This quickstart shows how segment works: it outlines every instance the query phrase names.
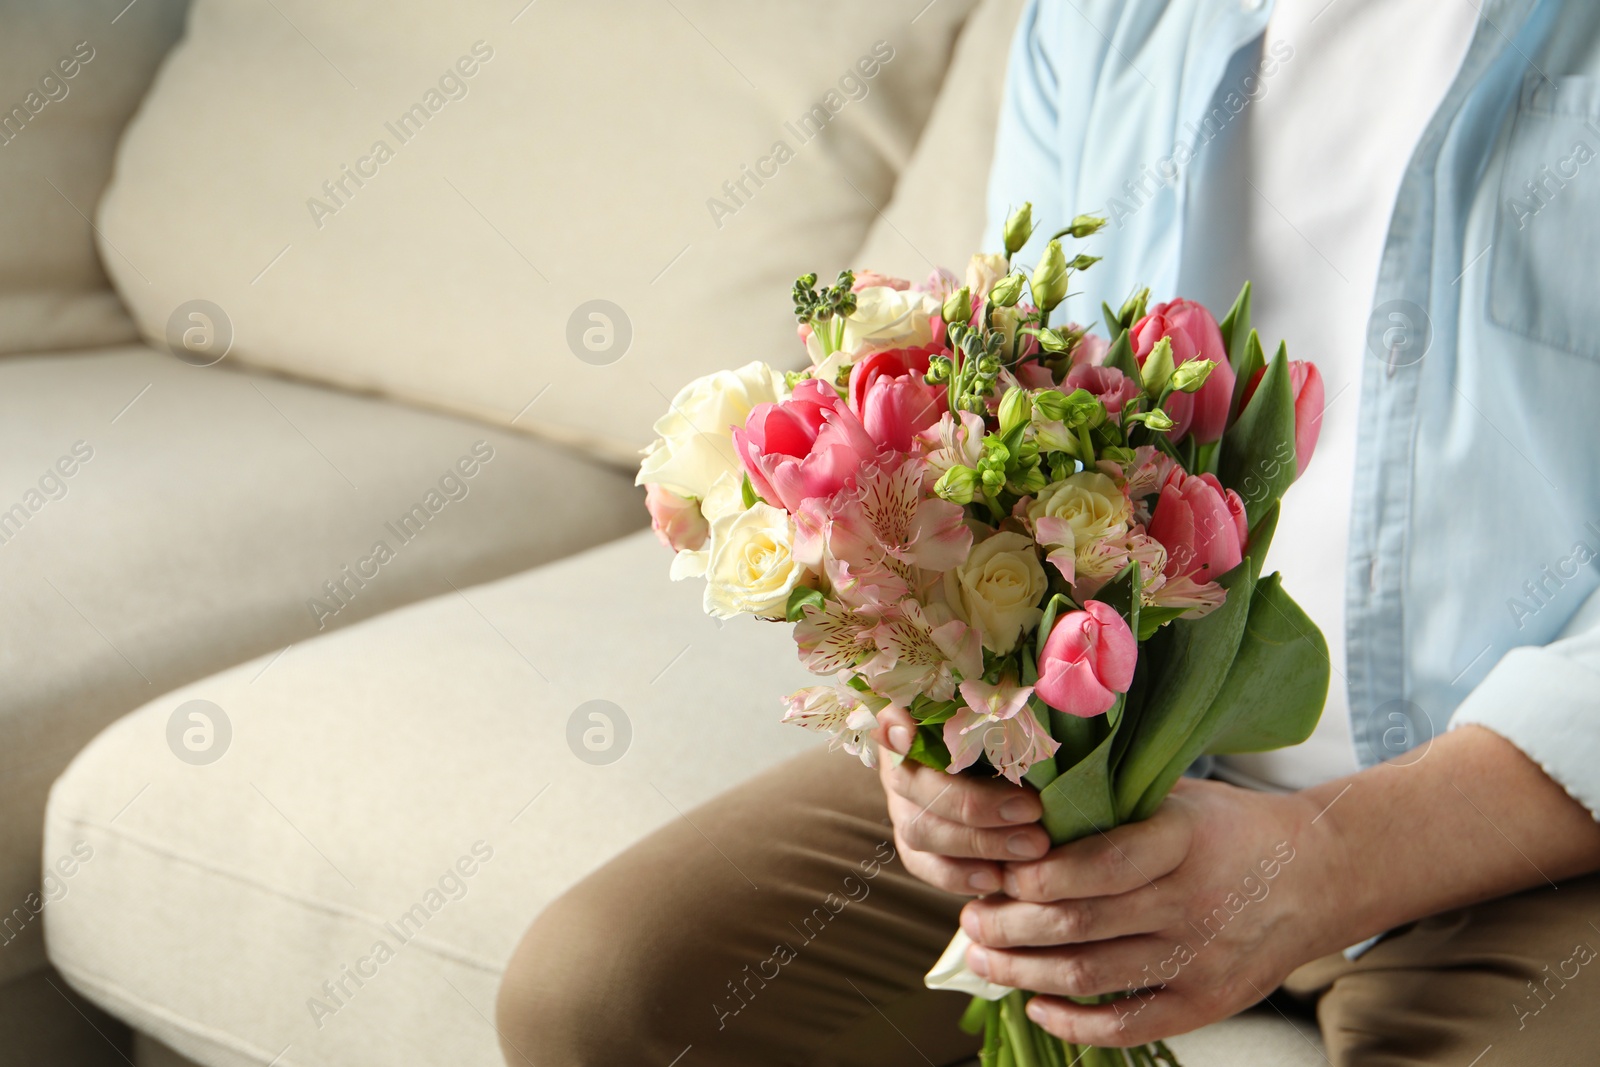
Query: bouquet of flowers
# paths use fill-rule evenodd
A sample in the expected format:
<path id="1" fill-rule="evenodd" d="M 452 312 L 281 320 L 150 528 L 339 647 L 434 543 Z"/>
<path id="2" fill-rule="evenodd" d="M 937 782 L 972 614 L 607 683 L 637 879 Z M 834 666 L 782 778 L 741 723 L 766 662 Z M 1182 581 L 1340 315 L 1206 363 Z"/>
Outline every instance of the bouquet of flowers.
<path id="1" fill-rule="evenodd" d="M 1269 362 L 1251 325 L 1249 284 L 1220 325 L 1201 305 L 1181 299 L 1148 308 L 1148 289 L 1103 314 L 1108 336 L 1050 318 L 1095 256 L 1065 254 L 1062 241 L 1092 235 L 1104 220 L 1082 215 L 1053 237 L 1030 272 L 1012 261 L 1034 231 L 1028 204 L 1007 220 L 1004 254 L 975 254 L 962 278 L 938 270 L 924 284 L 848 270 L 823 289 L 812 274 L 797 279 L 792 298 L 810 368 L 784 373 L 757 362 L 686 385 L 660 420 L 639 474 L 657 535 L 674 551 L 673 578 L 704 577 L 707 612 L 788 621 L 806 667 L 832 681 L 789 695 L 784 720 L 825 734 L 870 765 L 876 712 L 895 705 L 919 722 L 909 757 L 952 773 L 998 774 L 1040 790 L 1044 827 L 1057 845 L 1153 814 L 1181 774 L 1202 754 L 1258 751 L 1295 744 L 1310 736 L 1326 697 L 1329 667 L 1323 635 L 1263 566 L 1283 494 L 1311 458 L 1322 417 L 1323 383 L 1313 364 L 1290 361 L 1282 344 Z M 993 985 L 964 970 L 965 937 L 958 933 L 928 984 L 976 994 L 964 1024 L 984 1034 L 984 1067 L 1175 1063 L 1165 1046 L 1083 1050 L 1047 1034 L 1024 1015 L 1025 993 Z"/>

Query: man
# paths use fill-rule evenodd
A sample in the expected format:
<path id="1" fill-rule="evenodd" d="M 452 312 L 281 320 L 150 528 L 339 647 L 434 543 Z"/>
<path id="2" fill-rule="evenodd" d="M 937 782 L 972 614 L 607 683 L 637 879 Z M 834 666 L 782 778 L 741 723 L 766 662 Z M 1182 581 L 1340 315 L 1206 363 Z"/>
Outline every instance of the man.
<path id="1" fill-rule="evenodd" d="M 911 1064 L 955 1062 L 973 1047 L 953 1026 L 962 998 L 921 989 L 921 977 L 958 921 L 975 942 L 967 964 L 994 981 L 1038 992 L 1028 1011 L 1046 1029 L 1079 1043 L 1128 1046 L 1187 1031 L 1235 1013 L 1276 990 L 1317 1011 L 1332 1064 L 1591 1063 L 1600 1026 L 1600 828 L 1600 582 L 1600 499 L 1591 398 L 1600 394 L 1600 310 L 1593 267 L 1600 226 L 1600 7 L 1524 0 L 1153 0 L 1041 3 L 1025 10 L 1012 56 L 991 189 L 991 220 L 1030 199 L 1044 236 L 1081 211 L 1109 218 L 1072 310 L 1082 322 L 1141 283 L 1224 308 L 1243 279 L 1254 279 L 1256 325 L 1322 369 L 1329 400 L 1316 460 L 1288 499 L 1269 563 L 1329 637 L 1334 689 L 1316 737 L 1293 751 L 1222 762 L 1211 781 L 1185 780 L 1151 820 L 1050 851 L 1032 790 L 884 760 L 881 787 L 842 756 L 810 755 L 738 790 L 616 860 L 540 917 L 507 975 L 501 1019 L 511 1063 Z M 891 711 L 879 723 L 882 746 L 903 753 L 911 720 Z M 731 864 L 686 863 L 709 839 Z M 1132 991 L 1138 997 L 1095 1006 L 1067 999 Z"/>

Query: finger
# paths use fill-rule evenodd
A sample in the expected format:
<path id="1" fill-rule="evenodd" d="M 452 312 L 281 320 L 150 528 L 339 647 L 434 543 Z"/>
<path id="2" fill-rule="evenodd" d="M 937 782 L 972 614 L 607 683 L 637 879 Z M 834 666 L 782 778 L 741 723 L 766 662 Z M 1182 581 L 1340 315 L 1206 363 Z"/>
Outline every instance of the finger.
<path id="1" fill-rule="evenodd" d="M 885 788 L 944 818 L 971 826 L 984 827 L 1012 826 L 1037 822 L 1042 814 L 1042 805 L 1036 791 L 1030 787 L 1014 785 L 999 778 L 987 778 L 964 774 L 952 775 L 912 761 L 907 761 L 896 767 L 885 769 L 883 775 Z"/>
<path id="2" fill-rule="evenodd" d="M 908 847 L 897 832 L 895 836 L 901 862 L 913 876 L 934 887 L 956 895 L 974 896 L 997 891 L 1001 880 L 999 864 L 990 861 L 952 858 L 919 851 Z"/>
<path id="3" fill-rule="evenodd" d="M 1026 1010 L 1028 1017 L 1051 1034 L 1077 1044 L 1104 1047 L 1125 1047 L 1145 1044 L 1189 1032 L 1241 1009 L 1233 1009 L 1219 1015 L 1208 1011 L 1183 991 L 1167 988 L 1156 990 L 1144 989 L 1129 997 L 1101 1005 L 1082 1005 L 1053 996 L 1036 996 L 1029 1001 Z"/>
<path id="4" fill-rule="evenodd" d="M 1122 992 L 1160 983 L 1155 970 L 1174 951 L 1170 942 L 1149 935 L 1072 946 L 1041 949 L 999 949 L 976 945 L 969 947 L 966 960 L 971 971 L 998 984 L 1049 994 L 1083 997 Z"/>
<path id="5" fill-rule="evenodd" d="M 1176 895 L 1147 886 L 1119 896 L 1040 903 L 1018 901 L 999 895 L 967 904 L 961 914 L 961 927 L 976 943 L 994 948 L 1040 947 L 1079 944 L 1154 932 L 1173 927 L 1182 918 Z"/>
<path id="6" fill-rule="evenodd" d="M 1154 884 L 1156 880 L 1174 871 L 1187 855 L 1193 832 L 1185 809 L 1168 806 L 1149 819 L 1119 827 L 1060 846 L 1038 862 L 1008 865 L 1005 878 L 1005 894 L 1015 899 L 1037 902 L 1119 895 Z"/>
<path id="7" fill-rule="evenodd" d="M 874 736 L 880 745 L 904 756 L 909 751 L 916 728 L 916 722 L 906 709 L 891 706 L 878 713 L 877 718 L 878 725 L 874 731 Z"/>
<path id="8" fill-rule="evenodd" d="M 896 794 L 889 797 L 889 815 L 906 844 L 914 850 L 956 858 L 974 858 L 1005 861 L 1034 860 L 1044 856 L 1050 847 L 1048 835 L 1038 823 L 998 828 L 979 828 L 945 819 Z"/>

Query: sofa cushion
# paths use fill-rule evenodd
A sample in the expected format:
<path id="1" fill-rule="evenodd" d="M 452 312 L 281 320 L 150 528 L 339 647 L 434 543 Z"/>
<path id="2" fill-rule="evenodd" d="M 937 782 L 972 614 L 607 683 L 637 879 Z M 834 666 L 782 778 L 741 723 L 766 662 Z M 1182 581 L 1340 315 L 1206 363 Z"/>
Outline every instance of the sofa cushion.
<path id="1" fill-rule="evenodd" d="M 501 1067 L 493 1017 L 498 975 L 528 922 L 544 905 L 630 843 L 740 780 L 813 742 L 779 720 L 779 696 L 805 681 L 786 628 L 743 617 L 721 625 L 701 613 L 699 582 L 670 583 L 665 552 L 645 534 L 496 583 L 409 607 L 308 643 L 255 681 L 267 660 L 247 664 L 162 697 L 113 725 L 84 750 L 52 790 L 45 855 L 92 852 L 47 914 L 51 959 L 89 998 L 188 1057 L 211 1067 L 291 1062 L 299 1065 Z M 193 700 L 226 710 L 234 740 L 223 758 L 202 767 L 175 758 L 168 741 L 173 714 Z M 1192 1062 L 1280 1066 L 1320 1062 L 1299 1036 L 1278 1022 L 1255 1019 L 1240 1041 L 1213 1042 L 1231 1055 Z"/>
<path id="2" fill-rule="evenodd" d="M 0 361 L 0 676 L 0 903 L 0 980 L 43 962 L 39 920 L 40 836 L 47 787 L 78 749 L 111 720 L 181 684 L 388 608 L 526 568 L 638 528 L 645 514 L 629 478 L 541 442 L 385 402 L 213 367 L 199 369 L 143 347 Z M 294 662 L 297 644 L 272 669 Z"/>
<path id="3" fill-rule="evenodd" d="M 510 4 L 481 0 L 445 5 L 383 0 L 195 0 L 186 39 L 175 49 L 123 143 L 101 216 L 108 264 L 147 338 L 161 339 L 202 299 L 225 315 L 237 359 L 307 377 L 381 392 L 509 422 L 529 397 L 548 387 L 548 398 L 517 423 L 632 463 L 668 398 L 689 378 L 754 359 L 795 360 L 790 284 L 806 269 L 828 274 L 848 264 L 916 144 L 971 0 L 750 4 L 697 0 L 658 4 Z M 173 166 L 200 153 L 203 165 Z"/>
<path id="4" fill-rule="evenodd" d="M 180 33 L 187 0 L 149 0 L 126 7 L 75 0 L 45 4 L 26 0 L 0 0 L 0 179 L 0 354 L 120 343 L 135 340 L 136 331 L 100 264 L 90 220 L 109 176 L 116 143 L 161 60 Z"/>
<path id="5" fill-rule="evenodd" d="M 988 185 L 1009 49 L 1024 0 L 981 0 L 962 30 L 946 78 L 917 147 L 895 187 L 894 196 L 872 226 L 857 259 L 860 266 L 903 277 L 920 278 L 936 265 L 961 273 L 968 258 L 977 251 L 1001 251 L 984 245 Z"/>

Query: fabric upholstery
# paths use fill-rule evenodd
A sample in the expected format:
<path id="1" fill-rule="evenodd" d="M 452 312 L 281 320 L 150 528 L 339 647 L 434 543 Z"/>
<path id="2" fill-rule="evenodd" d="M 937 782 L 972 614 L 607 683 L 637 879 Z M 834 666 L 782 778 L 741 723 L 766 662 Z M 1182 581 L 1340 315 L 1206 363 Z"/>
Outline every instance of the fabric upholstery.
<path id="1" fill-rule="evenodd" d="M 215 367 L 198 369 L 146 348 L 128 349 L 0 360 L 0 679 L 0 979 L 25 973 L 43 962 L 40 883 L 42 814 L 48 786 L 80 747 L 111 720 L 178 685 L 389 608 L 526 568 L 635 529 L 644 521 L 642 501 L 626 477 L 525 437 L 391 404 Z M 494 455 L 468 479 L 455 465 L 481 441 Z M 358 573 L 380 539 L 394 558 Z M 340 582 L 341 600 L 329 593 L 326 582 Z"/>
<path id="2" fill-rule="evenodd" d="M 185 39 L 173 52 L 123 143 L 101 216 L 106 261 L 146 338 L 163 339 L 179 307 L 203 299 L 222 310 L 237 359 L 321 381 L 358 387 L 507 423 L 545 389 L 549 393 L 516 424 L 632 463 L 667 399 L 690 378 L 753 359 L 794 360 L 789 287 L 807 269 L 829 276 L 849 263 L 915 147 L 971 0 L 785 5 L 716 2 L 547 4 L 197 0 Z M 204 166 L 174 166 L 200 150 Z"/>
<path id="3" fill-rule="evenodd" d="M 116 143 L 165 53 L 181 32 L 187 0 L 147 0 L 119 11 L 123 5 L 0 0 L 0 175 L 0 354 L 122 343 L 136 339 L 136 330 L 102 268 L 91 221 L 110 172 Z"/>

